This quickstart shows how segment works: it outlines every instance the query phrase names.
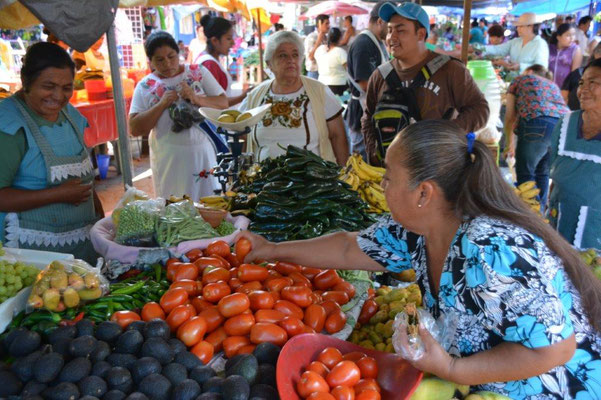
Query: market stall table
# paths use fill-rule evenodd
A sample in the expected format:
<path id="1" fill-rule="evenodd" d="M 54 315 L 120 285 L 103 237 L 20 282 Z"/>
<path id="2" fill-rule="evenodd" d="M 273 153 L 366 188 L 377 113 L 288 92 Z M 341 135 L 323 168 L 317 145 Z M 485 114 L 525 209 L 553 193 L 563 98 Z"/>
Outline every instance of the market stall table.
<path id="1" fill-rule="evenodd" d="M 91 147 L 104 143 L 118 139 L 118 132 L 113 99 L 108 99 L 99 101 L 76 103 L 73 106 L 86 117 L 89 126 L 84 133 L 84 139 L 86 146 Z M 127 112 L 131 104 L 131 98 L 125 98 Z"/>

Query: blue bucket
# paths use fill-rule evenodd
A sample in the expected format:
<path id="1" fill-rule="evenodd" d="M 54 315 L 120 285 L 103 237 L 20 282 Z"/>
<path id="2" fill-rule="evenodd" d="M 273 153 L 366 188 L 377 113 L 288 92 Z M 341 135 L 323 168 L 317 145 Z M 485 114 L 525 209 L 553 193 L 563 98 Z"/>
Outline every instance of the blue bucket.
<path id="1" fill-rule="evenodd" d="M 106 179 L 108 171 L 110 160 L 110 155 L 98 154 L 97 153 L 96 158 L 96 159 L 100 177 L 100 179 Z"/>

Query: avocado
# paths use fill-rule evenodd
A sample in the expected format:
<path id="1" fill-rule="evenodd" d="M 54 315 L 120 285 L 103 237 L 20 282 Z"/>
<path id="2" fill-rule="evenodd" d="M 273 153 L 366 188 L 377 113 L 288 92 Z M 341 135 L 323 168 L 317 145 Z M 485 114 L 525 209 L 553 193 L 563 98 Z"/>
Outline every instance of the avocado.
<path id="1" fill-rule="evenodd" d="M 223 387 L 223 393 L 222 393 L 224 400 L 248 400 L 250 393 L 250 386 L 246 378 L 242 376 L 238 375 L 231 375 L 224 380 Z"/>
<path id="2" fill-rule="evenodd" d="M 122 332 L 121 328 L 116 322 L 108 321 L 104 321 L 99 324 L 97 328 L 95 333 L 95 337 L 99 340 L 105 341 L 110 344 L 114 343 Z"/>
<path id="3" fill-rule="evenodd" d="M 143 333 L 144 328 L 146 324 L 144 321 L 133 321 L 126 327 L 125 331 L 135 330 L 141 332 L 139 333 Z"/>
<path id="4" fill-rule="evenodd" d="M 40 347 L 41 341 L 41 337 L 38 333 L 33 331 L 25 330 L 24 332 L 13 339 L 10 345 L 9 350 L 9 354 L 14 357 L 23 357 L 33 352 Z"/>
<path id="5" fill-rule="evenodd" d="M 139 384 L 142 379 L 147 376 L 153 373 L 161 374 L 162 369 L 161 364 L 155 359 L 151 357 L 142 357 L 135 362 L 130 368 L 130 370 L 134 383 Z"/>
<path id="6" fill-rule="evenodd" d="M 273 387 L 268 385 L 262 384 L 255 384 L 251 389 L 249 399 L 252 400 L 279 400 L 279 396 L 277 390 Z"/>
<path id="7" fill-rule="evenodd" d="M 12 395 L 16 395 L 20 393 L 23 385 L 19 379 L 16 374 L 8 370 L 0 371 L 0 382 L 2 382 L 2 385 L 0 385 L 0 398 L 4 398 Z"/>
<path id="8" fill-rule="evenodd" d="M 90 375 L 97 376 L 103 378 L 103 380 L 106 375 L 106 373 L 113 367 L 106 361 L 97 361 L 93 366 Z"/>
<path id="9" fill-rule="evenodd" d="M 142 348 L 140 354 L 143 357 L 153 357 L 159 361 L 163 365 L 169 364 L 173 360 L 174 356 L 174 352 L 169 345 L 163 338 L 159 337 L 150 337 L 143 343 Z"/>
<path id="10" fill-rule="evenodd" d="M 194 354 L 187 351 L 181 351 L 183 352 L 176 353 L 174 358 L 174 362 L 184 365 L 189 371 L 196 367 L 203 365 L 202 361 Z"/>
<path id="11" fill-rule="evenodd" d="M 92 364 L 90 360 L 82 357 L 78 357 L 68 362 L 62 369 L 60 373 L 58 378 L 59 382 L 69 382 L 76 383 L 90 374 L 92 368 Z"/>
<path id="12" fill-rule="evenodd" d="M 111 353 L 111 348 L 107 342 L 103 341 L 99 340 L 101 341 L 98 341 L 94 350 L 91 354 L 90 356 L 90 360 L 94 363 L 98 361 L 102 361 L 106 359 Z"/>
<path id="13" fill-rule="evenodd" d="M 131 354 L 111 353 L 105 360 L 114 367 L 119 367 L 130 368 L 137 360 L 136 356 Z"/>
<path id="14" fill-rule="evenodd" d="M 6 335 L 2 341 L 3 346 L 4 344 L 4 349 L 8 351 L 9 348 L 15 338 L 21 335 L 26 333 L 28 330 L 25 328 L 20 327 L 22 328 L 17 328 L 10 331 Z"/>
<path id="15" fill-rule="evenodd" d="M 140 349 L 144 341 L 143 335 L 137 330 L 129 330 L 121 334 L 117 340 L 114 351 L 117 353 L 128 354 L 136 354 Z"/>
<path id="16" fill-rule="evenodd" d="M 106 374 L 105 378 L 104 378 L 107 384 L 110 389 L 116 389 L 121 391 L 125 393 L 129 393 L 131 391 L 133 384 L 132 378 L 130 372 L 126 368 L 122 367 L 112 367 Z"/>
<path id="17" fill-rule="evenodd" d="M 281 349 L 281 348 L 274 344 L 269 342 L 265 342 L 257 345 L 252 354 L 255 356 L 259 364 L 267 363 L 276 366 L 277 362 Z"/>
<path id="18" fill-rule="evenodd" d="M 77 336 L 86 336 L 84 335 L 94 336 L 94 324 L 91 320 L 87 319 L 82 319 L 75 324 L 75 326 L 77 330 Z"/>
<path id="19" fill-rule="evenodd" d="M 227 360 L 224 367 L 225 370 L 228 370 L 240 360 L 244 355 L 245 354 L 239 354 Z"/>
<path id="20" fill-rule="evenodd" d="M 108 388 L 107 383 L 100 377 L 91 375 L 84 378 L 78 382 L 78 387 L 81 395 L 85 395 L 94 396 L 100 399 L 107 392 Z"/>
<path id="21" fill-rule="evenodd" d="M 59 337 L 54 340 L 54 341 L 51 346 L 52 346 L 53 351 L 62 355 L 66 357 L 70 357 L 70 346 L 72 339 L 67 337 Z"/>
<path id="22" fill-rule="evenodd" d="M 210 378 L 203 383 L 202 388 L 203 393 L 208 392 L 212 392 L 222 394 L 223 390 L 223 387 L 224 379 L 220 377 L 216 376 L 211 378 Z"/>
<path id="23" fill-rule="evenodd" d="M 48 342 L 54 346 L 55 341 L 60 338 L 64 338 L 71 339 L 75 338 L 77 334 L 77 328 L 72 325 L 70 326 L 61 326 L 51 332 L 48 336 Z"/>
<path id="24" fill-rule="evenodd" d="M 149 400 L 147 396 L 140 392 L 136 392 L 132 393 L 128 396 L 127 396 L 126 400 Z"/>
<path id="25" fill-rule="evenodd" d="M 228 369 L 226 369 L 225 373 L 226 377 L 234 375 L 239 375 L 245 378 L 249 384 L 249 385 L 253 385 L 255 383 L 258 373 L 258 364 L 257 360 L 255 356 L 251 354 L 244 354 L 239 360 Z"/>
<path id="26" fill-rule="evenodd" d="M 223 398 L 221 394 L 220 393 L 210 392 L 206 392 L 197 397 L 196 400 L 222 400 Z"/>
<path id="27" fill-rule="evenodd" d="M 173 400 L 194 400 L 201 393 L 201 389 L 199 384 L 195 381 L 191 379 L 185 379 L 175 386 L 172 393 L 171 398 Z"/>
<path id="28" fill-rule="evenodd" d="M 77 337 L 71 341 L 69 348 L 70 354 L 74 357 L 87 357 L 93 352 L 95 348 L 97 343 L 97 339 L 92 336 L 88 335 Z"/>
<path id="29" fill-rule="evenodd" d="M 123 400 L 128 396 L 124 393 L 118 390 L 109 390 L 102 398 L 102 400 Z"/>
<path id="30" fill-rule="evenodd" d="M 168 400 L 171 390 L 172 385 L 169 380 L 165 377 L 159 374 L 150 374 L 143 379 L 138 386 L 138 391 L 142 392 L 152 400 Z"/>
<path id="31" fill-rule="evenodd" d="M 194 380 L 200 385 L 204 384 L 204 382 L 213 377 L 217 375 L 214 369 L 208 366 L 199 366 L 194 368 L 190 372 L 189 377 Z"/>
<path id="32" fill-rule="evenodd" d="M 256 383 L 264 384 L 274 387 L 272 388 L 277 388 L 276 375 L 276 367 L 270 364 L 260 364 L 258 370 L 258 375 Z"/>
<path id="33" fill-rule="evenodd" d="M 162 375 L 169 379 L 169 380 L 173 386 L 177 385 L 182 381 L 188 378 L 188 375 L 186 367 L 180 364 L 174 362 L 165 366 L 162 370 Z"/>
<path id="34" fill-rule="evenodd" d="M 176 354 L 183 351 L 187 351 L 187 348 L 185 344 L 178 339 L 176 338 L 172 338 L 168 340 L 169 345 L 175 354 Z"/>
<path id="35" fill-rule="evenodd" d="M 158 319 L 153 319 L 145 324 L 144 329 L 144 337 L 148 340 L 149 338 L 156 337 L 162 338 L 168 341 L 171 335 L 169 326 L 164 320 Z"/>
<path id="36" fill-rule="evenodd" d="M 33 367 L 35 363 L 42 355 L 42 351 L 38 350 L 24 357 L 18 359 L 13 362 L 10 368 L 12 372 L 14 372 L 21 381 L 26 382 L 32 379 L 33 375 Z"/>
<path id="37" fill-rule="evenodd" d="M 45 399 L 54 400 L 75 400 L 79 399 L 80 395 L 79 390 L 75 384 L 68 382 L 62 382 L 55 386 L 45 389 L 42 394 Z"/>
<path id="38" fill-rule="evenodd" d="M 23 398 L 38 395 L 44 391 L 46 389 L 47 385 L 43 383 L 38 382 L 35 380 L 30 380 L 23 388 L 21 395 Z"/>
<path id="39" fill-rule="evenodd" d="M 55 352 L 51 352 L 43 355 L 35 362 L 33 369 L 33 375 L 36 380 L 42 383 L 48 383 L 54 380 L 59 374 L 64 364 L 63 356 Z"/>

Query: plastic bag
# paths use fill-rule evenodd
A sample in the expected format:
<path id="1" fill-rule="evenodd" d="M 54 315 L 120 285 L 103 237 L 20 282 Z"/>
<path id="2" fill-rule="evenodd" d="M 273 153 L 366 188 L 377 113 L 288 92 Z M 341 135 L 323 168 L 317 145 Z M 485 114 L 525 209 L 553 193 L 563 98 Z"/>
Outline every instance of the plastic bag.
<path id="1" fill-rule="evenodd" d="M 129 246 L 146 247 L 151 247 L 155 245 L 154 239 L 155 227 L 156 221 L 164 208 L 164 199 L 158 198 L 159 199 L 140 201 L 133 201 L 125 205 L 122 209 L 118 220 L 115 241 L 120 244 L 124 244 Z"/>
<path id="2" fill-rule="evenodd" d="M 185 129 L 189 129 L 194 124 L 202 123 L 204 119 L 196 108 L 186 101 L 181 101 L 174 104 L 169 107 L 169 115 L 173 122 L 171 130 L 175 133 L 179 133 Z"/>
<path id="3" fill-rule="evenodd" d="M 477 140 L 489 145 L 494 145 L 498 144 L 498 143 L 501 138 L 502 134 L 495 127 L 487 126 L 477 132 Z"/>
<path id="4" fill-rule="evenodd" d="M 156 229 L 156 238 L 159 245 L 167 248 L 185 241 L 210 238 L 218 237 L 221 235 L 207 222 L 200 216 L 196 208 L 192 202 L 186 200 L 181 202 L 171 204 L 165 207 L 164 215 L 159 218 Z"/>
<path id="5" fill-rule="evenodd" d="M 109 283 L 101 273 L 99 268 L 95 268 L 82 260 L 69 260 L 53 261 L 40 273 L 32 287 L 32 291 L 28 299 L 26 308 L 28 312 L 38 309 L 44 308 L 50 311 L 59 312 L 67 308 L 76 308 L 79 304 L 100 298 L 109 291 Z"/>
<path id="6" fill-rule="evenodd" d="M 126 191 L 116 205 L 111 216 L 115 225 L 118 225 L 120 213 L 124 206 L 133 201 L 142 200 L 150 200 L 150 196 L 143 191 L 131 186 L 126 185 Z"/>

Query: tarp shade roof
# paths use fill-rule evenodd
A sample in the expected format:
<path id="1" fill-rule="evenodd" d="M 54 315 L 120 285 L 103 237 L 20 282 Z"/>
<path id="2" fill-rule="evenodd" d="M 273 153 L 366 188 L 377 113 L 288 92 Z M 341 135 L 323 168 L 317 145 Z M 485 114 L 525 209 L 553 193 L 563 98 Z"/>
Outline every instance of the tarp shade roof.
<path id="1" fill-rule="evenodd" d="M 584 8 L 588 8 L 592 2 L 591 0 L 547 0 L 543 1 L 537 0 L 530 0 L 532 1 L 519 2 L 510 12 L 511 14 L 517 16 L 527 12 L 532 12 L 536 14 L 546 14 L 550 13 L 563 14 L 570 13 Z"/>

